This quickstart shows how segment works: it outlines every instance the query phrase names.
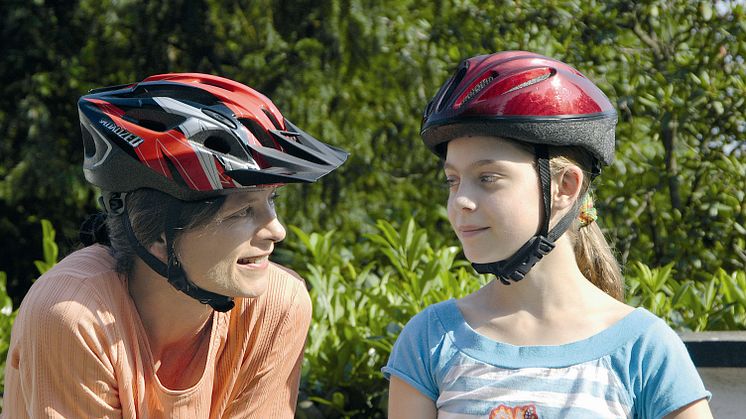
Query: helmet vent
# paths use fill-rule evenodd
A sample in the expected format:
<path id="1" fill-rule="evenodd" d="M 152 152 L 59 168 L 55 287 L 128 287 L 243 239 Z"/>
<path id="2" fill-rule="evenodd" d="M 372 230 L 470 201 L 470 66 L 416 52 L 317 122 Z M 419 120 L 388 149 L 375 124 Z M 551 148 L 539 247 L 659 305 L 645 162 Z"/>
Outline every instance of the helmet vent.
<path id="1" fill-rule="evenodd" d="M 504 93 L 508 93 L 524 88 L 540 82 L 545 80 L 555 74 L 555 72 L 552 68 L 552 70 L 532 79 L 526 81 L 516 86 L 515 86 Z"/>
<path id="2" fill-rule="evenodd" d="M 91 158 L 95 156 L 96 152 L 96 145 L 89 131 L 81 124 L 82 139 L 83 137 L 84 154 L 86 158 Z"/>
<path id="3" fill-rule="evenodd" d="M 227 154 L 231 151 L 231 148 L 227 141 L 223 138 L 215 136 L 211 136 L 206 139 L 203 144 L 207 148 L 216 151 L 220 153 Z"/>
<path id="4" fill-rule="evenodd" d="M 182 123 L 186 120 L 183 116 L 172 114 L 156 108 L 134 108 L 127 110 L 124 118 L 129 121 L 150 130 L 160 132 L 165 132 Z"/>
<path id="5" fill-rule="evenodd" d="M 251 133 L 262 145 L 266 147 L 277 148 L 277 145 L 268 132 L 256 121 L 252 119 L 248 118 L 239 118 L 239 120 Z"/>
<path id="6" fill-rule="evenodd" d="M 468 102 L 472 99 L 487 86 L 494 80 L 498 73 L 494 73 L 489 76 L 477 84 L 465 97 L 462 102 L 462 105 Z"/>
<path id="7" fill-rule="evenodd" d="M 440 98 L 437 105 L 436 112 L 440 112 L 447 102 L 449 101 L 450 97 L 455 89 L 460 83 L 467 71 L 467 66 L 463 65 L 453 77 L 450 82 L 446 91 Z"/>
<path id="8" fill-rule="evenodd" d="M 276 130 L 283 130 L 283 128 L 273 114 L 267 109 L 263 107 L 261 108 L 263 112 L 270 120 L 274 126 Z"/>

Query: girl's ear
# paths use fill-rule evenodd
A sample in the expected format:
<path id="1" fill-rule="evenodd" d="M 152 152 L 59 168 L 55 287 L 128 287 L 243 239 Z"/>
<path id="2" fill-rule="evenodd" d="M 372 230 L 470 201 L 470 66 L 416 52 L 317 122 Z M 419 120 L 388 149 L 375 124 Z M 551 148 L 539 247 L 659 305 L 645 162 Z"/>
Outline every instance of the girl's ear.
<path id="1" fill-rule="evenodd" d="M 165 264 L 169 263 L 168 262 L 167 253 L 167 249 L 165 237 L 165 233 L 162 233 L 159 238 L 148 247 L 148 251 L 157 258 Z"/>
<path id="2" fill-rule="evenodd" d="M 553 192 L 553 196 L 552 209 L 562 210 L 563 213 L 572 207 L 579 197 L 582 187 L 584 174 L 578 166 L 574 165 L 568 165 L 559 175 L 556 185 Z"/>

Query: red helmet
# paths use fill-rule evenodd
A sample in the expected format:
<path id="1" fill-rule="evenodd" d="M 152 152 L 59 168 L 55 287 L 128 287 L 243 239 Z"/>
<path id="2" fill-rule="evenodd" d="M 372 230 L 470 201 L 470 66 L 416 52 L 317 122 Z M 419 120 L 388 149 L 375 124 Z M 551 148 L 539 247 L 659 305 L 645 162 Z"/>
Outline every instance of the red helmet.
<path id="1" fill-rule="evenodd" d="M 478 273 L 494 273 L 503 284 L 522 280 L 532 267 L 555 247 L 555 241 L 566 231 L 577 215 L 578 205 L 570 211 L 550 230 L 548 214 L 551 214 L 551 185 L 549 159 L 549 146 L 579 146 L 588 151 L 595 159 L 592 176 L 600 172 L 600 165 L 612 163 L 614 155 L 614 131 L 617 120 L 616 111 L 604 93 L 577 70 L 559 61 L 530 52 L 520 51 L 510 51 L 474 57 L 463 61 L 456 72 L 441 88 L 427 106 L 424 114 L 421 134 L 427 147 L 441 157 L 445 156 L 447 142 L 455 138 L 470 135 L 486 135 L 507 138 L 533 144 L 536 158 L 544 210 L 539 231 L 511 256 L 504 260 L 490 263 L 471 263 Z"/>
<path id="2" fill-rule="evenodd" d="M 126 192 L 141 188 L 157 189 L 183 200 L 192 200 L 256 185 L 298 182 L 312 182 L 340 166 L 348 156 L 346 152 L 318 141 L 286 120 L 270 100 L 258 92 L 238 82 L 206 74 L 184 73 L 151 76 L 139 83 L 98 89 L 80 98 L 78 105 L 84 143 L 84 171 L 86 179 L 107 192 Z"/>
<path id="3" fill-rule="evenodd" d="M 421 132 L 425 143 L 435 154 L 444 155 L 444 144 L 456 137 L 471 134 L 493 135 L 536 144 L 583 147 L 602 163 L 610 164 L 614 155 L 614 130 L 617 120 L 616 111 L 605 94 L 577 70 L 559 61 L 534 53 L 522 51 L 510 51 L 474 57 L 463 61 L 456 72 L 440 89 L 425 110 Z"/>

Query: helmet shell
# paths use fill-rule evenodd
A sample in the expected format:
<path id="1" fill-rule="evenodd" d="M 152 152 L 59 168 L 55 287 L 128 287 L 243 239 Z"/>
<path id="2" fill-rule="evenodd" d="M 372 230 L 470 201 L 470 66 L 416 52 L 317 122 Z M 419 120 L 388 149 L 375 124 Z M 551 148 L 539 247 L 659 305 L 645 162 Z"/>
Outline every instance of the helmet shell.
<path id="1" fill-rule="evenodd" d="M 522 51 L 509 51 L 473 57 L 462 61 L 454 75 L 442 86 L 425 110 L 421 131 L 424 142 L 430 150 L 441 156 L 445 155 L 445 144 L 452 139 L 467 135 L 491 135 L 531 143 L 558 146 L 579 146 L 584 148 L 603 164 L 610 164 L 614 157 L 614 131 L 617 120 L 616 111 L 606 95 L 580 72 L 565 63 L 534 53 Z"/>
<path id="2" fill-rule="evenodd" d="M 87 180 L 105 191 L 126 192 L 141 188 L 157 189 L 183 200 L 194 200 L 260 185 L 296 182 L 312 182 L 340 166 L 347 158 L 346 152 L 318 141 L 289 122 L 269 99 L 254 89 L 232 80 L 212 75 L 193 73 L 153 75 L 138 83 L 94 90 L 79 99 L 78 106 L 84 145 L 84 173 Z"/>

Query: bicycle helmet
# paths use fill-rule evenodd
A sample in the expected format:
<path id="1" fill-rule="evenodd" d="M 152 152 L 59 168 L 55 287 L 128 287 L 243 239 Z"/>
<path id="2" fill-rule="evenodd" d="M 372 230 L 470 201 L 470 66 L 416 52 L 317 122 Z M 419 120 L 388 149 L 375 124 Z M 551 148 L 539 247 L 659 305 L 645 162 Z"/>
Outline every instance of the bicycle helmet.
<path id="1" fill-rule="evenodd" d="M 343 164 L 349 153 L 317 140 L 288 121 L 267 97 L 245 85 L 222 77 L 195 73 L 153 75 L 138 83 L 95 89 L 79 99 L 78 106 L 84 149 L 84 175 L 87 180 L 103 190 L 102 205 L 109 214 L 121 214 L 128 238 L 144 262 L 184 293 L 220 311 L 226 311 L 233 307 L 233 299 L 199 288 L 187 278 L 173 250 L 174 220 L 178 220 L 178 204 L 170 207 L 164 228 L 168 252 L 168 263 L 164 264 L 145 249 L 136 238 L 125 210 L 126 193 L 142 188 L 156 189 L 183 201 L 193 201 L 265 185 L 299 182 L 313 182 Z"/>
<path id="2" fill-rule="evenodd" d="M 582 148 L 593 157 L 592 178 L 599 174 L 602 166 L 610 164 L 614 157 L 617 113 L 606 95 L 580 72 L 565 63 L 534 53 L 523 51 L 507 51 L 465 59 L 428 104 L 423 115 L 421 134 L 426 146 L 441 158 L 445 158 L 447 142 L 455 138 L 471 135 L 485 135 L 506 138 L 531 144 L 535 151 L 543 199 L 544 213 L 540 231 L 521 247 L 514 255 L 503 261 L 472 265 L 480 273 L 493 273 L 504 284 L 521 280 L 540 259 L 554 248 L 556 240 L 566 231 L 577 216 L 578 206 L 564 216 L 550 232 L 548 227 L 551 207 L 550 192 L 549 146 L 574 146 Z"/>

